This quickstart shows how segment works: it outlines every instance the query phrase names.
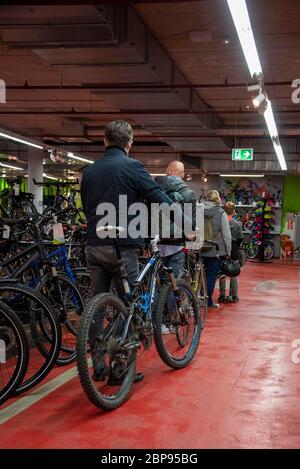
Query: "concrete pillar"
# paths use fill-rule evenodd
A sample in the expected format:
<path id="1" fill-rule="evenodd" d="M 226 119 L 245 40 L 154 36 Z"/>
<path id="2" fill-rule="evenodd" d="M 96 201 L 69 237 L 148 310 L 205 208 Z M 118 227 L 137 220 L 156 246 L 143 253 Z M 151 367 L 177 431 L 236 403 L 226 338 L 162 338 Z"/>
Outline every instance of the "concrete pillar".
<path id="1" fill-rule="evenodd" d="M 28 153 L 28 191 L 35 195 L 34 202 L 38 212 L 42 214 L 43 208 L 43 187 L 37 186 L 34 184 L 33 179 L 34 179 L 38 182 L 43 182 L 43 155 L 44 155 L 42 150 L 33 148 L 29 148 Z"/>

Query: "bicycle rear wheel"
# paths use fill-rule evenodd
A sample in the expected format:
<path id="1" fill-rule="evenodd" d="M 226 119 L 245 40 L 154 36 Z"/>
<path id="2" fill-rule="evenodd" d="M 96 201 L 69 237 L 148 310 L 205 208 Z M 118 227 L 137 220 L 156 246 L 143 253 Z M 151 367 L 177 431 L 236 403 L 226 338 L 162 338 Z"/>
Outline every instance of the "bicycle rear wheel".
<path id="1" fill-rule="evenodd" d="M 29 351 L 26 333 L 25 332 L 21 321 L 11 308 L 1 301 L 0 302 L 0 405 L 4 403 L 14 392 L 23 379 L 27 370 L 29 355 Z"/>
<path id="2" fill-rule="evenodd" d="M 120 406 L 129 398 L 136 366 L 136 346 L 134 342 L 132 328 L 130 323 L 125 341 L 121 339 L 129 314 L 123 302 L 115 295 L 108 293 L 96 295 L 89 303 L 81 318 L 80 326 L 77 343 L 77 364 L 80 381 L 84 391 L 90 401 L 99 408 L 106 410 L 111 410 Z"/>
<path id="3" fill-rule="evenodd" d="M 65 365 L 73 362 L 76 358 L 76 338 L 79 326 L 80 318 L 84 308 L 84 302 L 79 290 L 64 273 L 58 272 L 55 279 L 50 273 L 41 278 L 35 290 L 43 294 L 49 302 L 56 313 L 61 326 L 61 335 L 62 337 L 61 350 L 56 362 L 59 365 Z M 43 324 L 40 320 L 37 324 L 43 329 Z M 47 337 L 47 328 L 44 328 L 44 333 Z"/>
<path id="4" fill-rule="evenodd" d="M 195 355 L 199 345 L 201 332 L 201 319 L 196 298 L 188 283 L 182 280 L 177 280 L 177 287 L 176 298 L 170 284 L 166 283 L 162 288 L 159 294 L 157 304 L 154 313 L 154 336 L 156 348 L 161 359 L 169 366 L 176 369 L 185 367 L 189 364 Z M 169 330 L 169 334 L 162 334 L 162 325 L 165 325 Z"/>

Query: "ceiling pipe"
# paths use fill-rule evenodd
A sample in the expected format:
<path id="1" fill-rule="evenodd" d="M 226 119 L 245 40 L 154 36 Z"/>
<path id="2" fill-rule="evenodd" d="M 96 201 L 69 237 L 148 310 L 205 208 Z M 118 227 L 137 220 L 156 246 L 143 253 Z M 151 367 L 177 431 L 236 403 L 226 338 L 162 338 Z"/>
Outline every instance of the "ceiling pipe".
<path id="1" fill-rule="evenodd" d="M 106 89 L 113 90 L 138 90 L 136 89 L 144 90 L 155 89 L 159 90 L 182 89 L 210 89 L 210 88 L 214 89 L 221 88 L 219 89 L 238 88 L 246 88 L 251 84 L 247 82 L 243 83 L 229 83 L 202 83 L 194 84 L 190 83 L 178 84 L 173 83 L 169 85 L 158 83 L 120 83 L 116 84 L 112 83 L 84 83 L 80 85 L 30 85 L 26 83 L 23 85 L 7 85 L 7 90 L 69 90 L 91 90 L 98 89 L 102 90 Z M 287 86 L 291 87 L 292 81 L 280 81 L 276 82 L 265 82 L 265 86 Z M 80 66 L 80 64 L 54 64 L 57 66 Z M 84 64 L 84 66 L 94 66 L 94 64 Z M 115 64 L 111 64 L 112 68 Z M 110 64 L 104 64 L 108 66 Z"/>
<path id="2" fill-rule="evenodd" d="M 195 110 L 183 109 L 153 109 L 155 110 L 147 109 L 148 110 L 135 109 L 116 111 L 109 111 L 101 110 L 97 111 L 93 110 L 85 111 L 76 111 L 72 109 L 63 111 L 54 110 L 44 111 L 32 109 L 28 111 L 20 111 L 14 110 L 4 111 L 0 111 L 0 115 L 51 115 L 86 116 L 101 115 L 103 116 L 112 115 L 116 116 L 121 115 L 186 115 L 217 114 L 258 114 L 257 110 L 251 109 L 226 110 L 222 109 Z M 276 109 L 275 112 L 283 114 L 300 114 L 300 109 L 284 110 L 286 109 Z"/>

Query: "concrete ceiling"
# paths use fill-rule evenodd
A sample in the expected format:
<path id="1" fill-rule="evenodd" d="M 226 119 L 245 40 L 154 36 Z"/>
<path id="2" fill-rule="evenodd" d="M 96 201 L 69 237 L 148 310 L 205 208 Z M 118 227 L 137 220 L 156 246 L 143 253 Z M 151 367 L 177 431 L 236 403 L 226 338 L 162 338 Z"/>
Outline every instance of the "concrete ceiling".
<path id="1" fill-rule="evenodd" d="M 202 0 L 189 2 L 148 2 L 131 5 L 111 5 L 107 2 L 101 5 L 43 6 L 0 5 L 0 79 L 5 80 L 7 93 L 6 104 L 0 104 L 0 128 L 11 130 L 62 149 L 79 153 L 93 160 L 103 151 L 102 141 L 105 124 L 110 120 L 121 118 L 131 122 L 135 131 L 134 157 L 142 160 L 151 171 L 162 172 L 169 161 L 175 158 L 183 159 L 191 172 L 208 171 L 241 170 L 278 172 L 279 168 L 262 116 L 253 109 L 247 86 L 251 82 L 248 71 L 226 2 L 222 0 Z M 298 75 L 299 68 L 300 32 L 299 2 L 295 0 L 253 0 L 247 2 L 261 60 L 268 94 L 272 100 L 281 140 L 290 172 L 300 172 L 300 107 L 291 102 L 291 83 Z M 9 155 L 17 157 L 20 164 L 27 159 L 26 147 L 0 140 L 0 158 L 5 159 Z M 255 163 L 231 163 L 231 150 L 232 146 L 254 147 Z M 45 171 L 62 176 L 67 169 L 78 170 L 80 165 L 66 164 L 46 164 Z"/>

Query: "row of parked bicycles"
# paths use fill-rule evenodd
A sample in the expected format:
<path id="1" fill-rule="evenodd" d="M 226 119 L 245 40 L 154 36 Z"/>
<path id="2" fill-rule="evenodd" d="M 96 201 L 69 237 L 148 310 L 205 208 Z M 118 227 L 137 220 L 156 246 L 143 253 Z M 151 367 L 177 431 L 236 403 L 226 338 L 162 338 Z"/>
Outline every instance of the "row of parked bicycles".
<path id="1" fill-rule="evenodd" d="M 9 397 L 30 390 L 44 379 L 53 367 L 70 364 L 77 359 L 78 374 L 84 391 L 91 402 L 102 409 L 109 410 L 118 407 L 128 399 L 135 377 L 136 363 L 141 354 L 155 344 L 159 356 L 167 366 L 177 369 L 187 366 L 196 354 L 207 316 L 207 295 L 205 271 L 199 250 L 191 251 L 185 250 L 185 266 L 179 279 L 175 278 L 172 270 L 164 267 L 156 243 L 152 242 L 140 255 L 140 272 L 133 289 L 129 288 L 126 271 L 122 263 L 118 240 L 122 227 L 100 227 L 99 230 L 114 231 L 114 240 L 116 253 L 120 260 L 120 273 L 113 281 L 111 292 L 91 297 L 89 273 L 86 268 L 85 251 L 85 221 L 83 212 L 76 207 L 74 183 L 52 183 L 57 188 L 57 197 L 52 205 L 46 208 L 43 214 L 39 214 L 30 206 L 34 199 L 29 195 L 14 195 L 13 182 L 5 196 L 12 199 L 4 207 L 11 207 L 0 218 L 2 236 L 0 264 L 0 404 Z M 57 224 L 62 223 L 65 241 L 56 245 L 51 238 Z M 59 196 L 62 187 L 70 187 L 70 196 Z M 216 243 L 206 241 L 209 247 Z"/>
<path id="2" fill-rule="evenodd" d="M 66 365 L 76 360 L 76 337 L 80 318 L 90 291 L 90 279 L 85 262 L 85 226 L 82 212 L 77 209 L 75 202 L 75 183 L 54 183 L 57 193 L 54 204 L 46 208 L 43 214 L 38 214 L 33 203 L 33 195 L 15 190 L 21 181 L 17 179 L 7 180 L 9 187 L 0 194 L 1 201 L 0 210 L 1 214 L 0 223 L 1 240 L 0 245 L 0 405 L 9 397 L 29 390 L 42 381 L 55 365 Z M 59 221 L 63 222 L 65 243 L 55 244 L 51 238 L 55 226 Z M 61 187 L 69 187 L 71 191 L 68 197 L 59 195 Z M 47 182 L 38 184 L 49 185 Z"/>

